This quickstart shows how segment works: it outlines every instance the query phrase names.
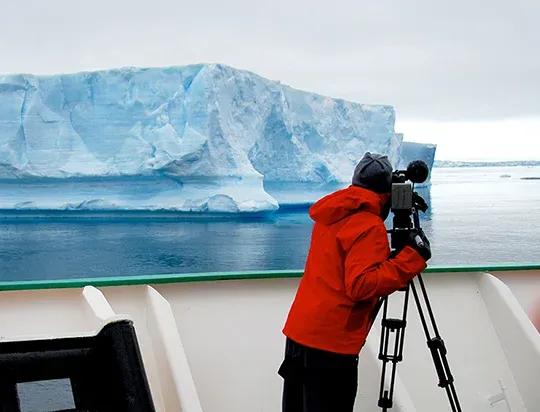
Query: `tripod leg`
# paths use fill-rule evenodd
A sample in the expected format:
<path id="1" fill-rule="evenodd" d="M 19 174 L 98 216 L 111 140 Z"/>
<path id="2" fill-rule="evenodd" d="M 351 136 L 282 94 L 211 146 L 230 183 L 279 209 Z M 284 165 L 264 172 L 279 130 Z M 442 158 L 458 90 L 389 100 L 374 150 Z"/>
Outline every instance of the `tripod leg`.
<path id="1" fill-rule="evenodd" d="M 449 365 L 446 357 L 447 351 L 443 340 L 440 336 L 435 320 L 424 283 L 420 273 L 418 277 L 422 293 L 422 296 L 428 310 L 429 317 L 435 336 L 431 337 L 418 293 L 415 286 L 414 281 L 410 284 L 427 341 L 427 345 L 430 350 L 434 364 L 439 380 L 438 386 L 445 388 L 452 412 L 462 412 L 454 385 L 454 379 L 451 373 Z"/>
<path id="2" fill-rule="evenodd" d="M 383 298 L 382 307 L 383 305 L 383 315 L 381 323 L 381 337 L 379 351 L 379 359 L 383 361 L 378 406 L 382 408 L 384 412 L 393 406 L 393 396 L 396 372 L 397 363 L 403 359 L 403 349 L 407 310 L 408 306 L 409 286 L 406 287 L 405 292 L 403 311 L 401 319 L 397 318 L 387 318 L 388 306 L 388 297 Z M 386 369 L 390 361 L 392 365 L 391 375 L 388 389 L 385 389 Z M 389 354 L 389 344 L 391 334 L 394 338 L 393 353 Z"/>
<path id="3" fill-rule="evenodd" d="M 391 399 L 389 396 L 389 391 L 384 389 L 384 385 L 386 376 L 386 369 L 388 361 L 387 356 L 388 351 L 389 333 L 390 331 L 386 328 L 382 327 L 381 332 L 380 345 L 378 358 L 382 360 L 382 366 L 380 387 L 380 391 L 378 404 L 383 410 L 383 412 L 386 412 L 388 407 L 391 407 Z M 382 298 L 383 314 L 383 319 L 386 319 L 387 315 L 387 311 L 388 297 Z"/>
<path id="4" fill-rule="evenodd" d="M 434 333 L 436 336 L 440 336 L 435 320 L 429 299 L 428 298 L 427 291 L 422 277 L 420 273 L 417 277 L 421 288 L 422 294 L 428 310 L 428 314 L 430 318 L 432 326 L 433 326 Z"/>

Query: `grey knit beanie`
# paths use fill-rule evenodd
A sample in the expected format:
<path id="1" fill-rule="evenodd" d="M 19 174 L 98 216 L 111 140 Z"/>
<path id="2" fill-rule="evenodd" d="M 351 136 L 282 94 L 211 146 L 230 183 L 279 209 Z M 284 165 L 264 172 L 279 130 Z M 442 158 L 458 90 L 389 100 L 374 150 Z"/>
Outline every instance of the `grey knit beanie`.
<path id="1" fill-rule="evenodd" d="M 387 156 L 368 152 L 366 152 L 355 168 L 352 180 L 353 185 L 362 187 L 378 193 L 388 193 L 391 191 L 392 179 L 392 174 L 393 168 Z"/>

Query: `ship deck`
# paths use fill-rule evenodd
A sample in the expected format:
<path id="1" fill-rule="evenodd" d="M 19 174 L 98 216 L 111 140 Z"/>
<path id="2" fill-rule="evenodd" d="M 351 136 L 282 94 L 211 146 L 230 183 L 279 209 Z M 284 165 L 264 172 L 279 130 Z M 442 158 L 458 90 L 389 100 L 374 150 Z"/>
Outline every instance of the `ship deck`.
<path id="1" fill-rule="evenodd" d="M 158 411 L 213 412 L 273 412 L 280 411 L 281 379 L 276 373 L 283 356 L 284 340 L 281 328 L 297 287 L 302 271 L 267 271 L 262 272 L 207 273 L 15 282 L 0 282 L 0 342 L 7 341 L 95 335 L 105 325 L 117 319 L 131 319 L 134 323 L 153 399 Z M 530 320 L 540 289 L 540 265 L 484 267 L 435 267 L 427 269 L 424 278 L 441 334 L 445 341 L 457 391 L 464 411 L 534 411 L 540 403 L 540 394 L 536 384 L 540 379 L 540 335 Z M 437 379 L 415 307 L 410 306 L 404 351 L 404 361 L 398 365 L 394 411 L 450 411 L 444 390 L 437 387 Z M 377 404 L 381 364 L 377 358 L 380 328 L 378 319 L 360 356 L 359 383 L 356 411 L 378 411 Z M 399 311 L 401 304 L 400 296 L 391 296 L 390 311 Z"/>

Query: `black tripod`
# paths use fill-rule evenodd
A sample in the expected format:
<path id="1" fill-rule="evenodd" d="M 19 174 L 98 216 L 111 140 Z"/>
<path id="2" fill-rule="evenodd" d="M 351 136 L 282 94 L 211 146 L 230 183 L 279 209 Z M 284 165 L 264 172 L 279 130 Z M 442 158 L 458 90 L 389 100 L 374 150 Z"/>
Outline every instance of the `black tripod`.
<path id="1" fill-rule="evenodd" d="M 445 388 L 452 412 L 462 412 L 454 385 L 454 380 L 446 356 L 447 352 L 444 342 L 439 333 L 421 274 L 417 275 L 422 298 L 427 309 L 433 335 L 429 331 L 418 291 L 413 280 L 399 292 L 404 292 L 404 304 L 401 318 L 387 318 L 388 302 L 388 297 L 381 298 L 379 304 L 383 309 L 379 359 L 383 361 L 378 405 L 385 412 L 393 406 L 393 397 L 396 369 L 397 363 L 403 359 L 403 348 L 409 295 L 409 291 L 412 290 L 427 342 L 439 380 L 438 386 Z M 412 198 L 414 208 L 394 210 L 394 228 L 390 231 L 392 239 L 392 247 L 394 251 L 399 250 L 404 246 L 412 229 L 420 230 L 418 210 L 425 212 L 428 206 L 415 191 Z M 388 362 L 392 363 L 389 389 L 385 388 L 386 369 Z M 393 352 L 389 354 L 390 339 L 392 335 L 394 339 Z"/>

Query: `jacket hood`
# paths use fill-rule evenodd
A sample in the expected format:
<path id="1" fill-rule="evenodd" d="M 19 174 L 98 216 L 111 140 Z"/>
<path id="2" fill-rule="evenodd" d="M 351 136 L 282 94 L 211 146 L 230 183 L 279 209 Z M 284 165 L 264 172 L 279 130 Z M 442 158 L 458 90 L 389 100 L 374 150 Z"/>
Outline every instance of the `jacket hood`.
<path id="1" fill-rule="evenodd" d="M 332 224 L 352 214 L 361 210 L 369 212 L 381 216 L 385 204 L 390 200 L 390 193 L 380 194 L 361 187 L 351 185 L 348 187 L 330 194 L 317 201 L 309 210 L 310 217 L 315 221 L 327 225 Z"/>

